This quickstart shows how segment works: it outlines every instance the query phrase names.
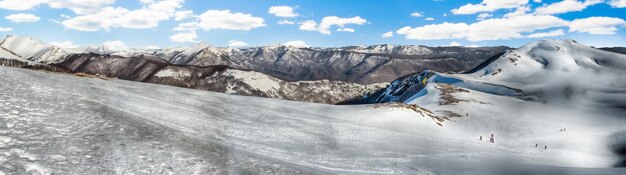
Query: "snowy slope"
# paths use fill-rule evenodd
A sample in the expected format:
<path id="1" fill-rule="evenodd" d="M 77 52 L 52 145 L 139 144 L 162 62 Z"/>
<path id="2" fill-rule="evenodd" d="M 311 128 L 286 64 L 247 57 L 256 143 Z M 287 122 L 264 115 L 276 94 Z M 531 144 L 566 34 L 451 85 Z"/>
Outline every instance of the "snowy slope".
<path id="1" fill-rule="evenodd" d="M 471 120 L 446 121 L 443 127 L 436 125 L 431 118 L 422 116 L 408 109 L 375 105 L 357 106 L 337 106 L 238 96 L 127 81 L 91 79 L 4 67 L 0 67 L 0 80 L 8 83 L 0 87 L 0 138 L 3 165 L 0 171 L 11 174 L 34 173 L 75 174 L 98 172 L 108 174 L 242 174 L 250 173 L 273 174 L 335 174 L 393 173 L 408 174 L 579 174 L 602 173 L 612 174 L 623 173 L 623 169 L 608 168 L 620 159 L 604 149 L 593 150 L 606 142 L 594 142 L 598 139 L 611 139 L 603 135 L 614 126 L 626 124 L 619 118 L 590 119 L 582 120 L 580 111 L 567 112 L 573 116 L 570 120 L 538 119 L 530 116 L 549 117 L 554 109 L 537 106 L 536 111 L 516 111 L 521 115 L 474 115 L 473 112 L 487 114 L 494 106 L 488 104 L 471 106 Z M 512 101 L 496 96 L 485 102 L 504 102 L 500 105 L 532 105 L 522 101 Z M 496 134 L 496 144 L 478 140 L 479 135 Z M 533 143 L 550 144 L 547 150 L 533 148 Z M 570 138 L 591 139 L 583 144 L 571 142 Z M 579 136 L 584 131 L 598 138 Z M 557 132 L 560 127 L 567 127 L 567 132 Z M 567 144 L 578 144 L 575 148 Z"/>
<path id="2" fill-rule="evenodd" d="M 585 46 L 572 41 L 549 40 L 531 43 L 520 48 L 506 53 L 474 72 L 467 74 L 447 74 L 428 71 L 396 80 L 385 90 L 363 99 L 358 103 L 399 102 L 416 105 L 429 110 L 443 118 L 440 123 L 445 127 L 463 130 L 471 130 L 485 134 L 492 133 L 496 136 L 497 144 L 503 144 L 508 148 L 535 161 L 543 161 L 547 164 L 560 166 L 587 167 L 624 166 L 626 157 L 623 153 L 626 143 L 623 136 L 626 131 L 625 119 L 626 107 L 626 56 Z M 534 148 L 535 144 L 548 150 Z"/>

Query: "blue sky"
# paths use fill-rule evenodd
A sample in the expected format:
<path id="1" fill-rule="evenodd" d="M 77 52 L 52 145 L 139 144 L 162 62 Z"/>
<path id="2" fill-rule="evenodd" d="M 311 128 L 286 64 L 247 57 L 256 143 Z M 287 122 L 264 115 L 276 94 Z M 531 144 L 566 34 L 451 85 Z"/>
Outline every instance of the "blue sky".
<path id="1" fill-rule="evenodd" d="M 71 47 L 104 44 L 120 47 L 166 47 L 190 45 L 202 41 L 217 46 L 233 46 L 238 47 L 283 44 L 305 45 L 324 47 L 355 45 L 389 44 L 445 46 L 449 45 L 482 46 L 504 45 L 516 47 L 539 39 L 574 39 L 589 45 L 602 46 L 626 46 L 626 0 L 473 0 L 469 1 L 451 0 L 340 0 L 251 1 L 247 0 L 209 1 L 199 0 L 0 0 L 0 35 L 10 34 L 30 36 L 59 45 Z"/>

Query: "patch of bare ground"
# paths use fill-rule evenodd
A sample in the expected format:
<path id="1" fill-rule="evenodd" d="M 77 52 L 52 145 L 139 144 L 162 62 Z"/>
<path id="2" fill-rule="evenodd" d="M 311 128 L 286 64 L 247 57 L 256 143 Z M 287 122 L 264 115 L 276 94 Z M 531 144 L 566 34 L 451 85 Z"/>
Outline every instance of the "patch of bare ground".
<path id="1" fill-rule="evenodd" d="M 469 90 L 464 89 L 455 87 L 448 84 L 437 84 L 436 88 L 440 90 L 441 92 L 439 105 L 452 105 L 456 104 L 460 102 L 467 102 L 467 100 L 462 100 L 454 97 L 452 94 L 457 93 L 470 93 Z"/>
<path id="2" fill-rule="evenodd" d="M 81 77 L 92 78 L 96 78 L 105 80 L 109 80 L 116 79 L 115 77 L 108 77 L 104 75 L 98 74 L 90 74 L 79 72 L 78 73 L 74 73 L 75 76 Z"/>
<path id="3" fill-rule="evenodd" d="M 440 116 L 427 109 L 421 107 L 415 104 L 407 104 L 394 102 L 392 103 L 387 103 L 377 104 L 374 108 L 388 107 L 395 108 L 399 108 L 408 109 L 413 111 L 423 116 L 424 117 L 429 117 L 438 125 L 442 127 L 444 122 L 446 121 L 450 121 L 450 118 L 455 117 L 461 117 L 461 115 L 449 111 L 443 112 L 445 116 Z"/>

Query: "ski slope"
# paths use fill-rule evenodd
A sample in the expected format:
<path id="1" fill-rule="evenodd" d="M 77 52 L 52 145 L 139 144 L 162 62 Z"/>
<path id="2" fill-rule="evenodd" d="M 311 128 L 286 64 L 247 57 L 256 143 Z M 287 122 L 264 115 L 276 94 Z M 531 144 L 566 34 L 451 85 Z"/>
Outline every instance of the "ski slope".
<path id="1" fill-rule="evenodd" d="M 563 110 L 524 102 L 494 98 L 470 106 L 469 117 L 436 125 L 433 120 L 408 109 L 373 105 L 339 106 L 230 95 L 196 90 L 118 80 L 103 80 L 5 67 L 0 67 L 0 136 L 0 171 L 9 174 L 37 173 L 46 174 L 301 174 L 523 174 L 531 173 L 556 174 L 625 173 L 623 169 L 610 167 L 621 159 L 608 150 L 607 142 L 590 142 L 583 144 L 571 138 L 585 139 L 590 136 L 608 140 L 608 135 L 617 125 L 626 126 L 624 120 L 618 116 L 606 117 L 583 117 L 585 110 L 562 113 L 577 117 L 565 118 L 547 117 Z M 512 115 L 503 115 L 493 108 L 496 103 L 500 105 L 526 105 L 506 112 Z M 478 140 L 480 135 L 485 136 L 495 133 L 496 143 Z M 532 147 L 536 143 L 549 145 L 547 150 Z M 577 135 L 583 132 L 590 132 L 582 138 Z M 565 126 L 568 132 L 558 132 Z"/>

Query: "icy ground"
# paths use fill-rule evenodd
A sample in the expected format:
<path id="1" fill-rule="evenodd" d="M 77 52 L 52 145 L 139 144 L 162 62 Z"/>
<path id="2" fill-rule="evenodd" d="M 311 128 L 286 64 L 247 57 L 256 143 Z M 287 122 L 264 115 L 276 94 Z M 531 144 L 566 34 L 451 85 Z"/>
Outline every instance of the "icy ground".
<path id="1" fill-rule="evenodd" d="M 558 132 L 559 122 L 585 129 L 592 128 L 597 122 L 586 123 L 579 118 L 573 121 L 534 120 L 528 121 L 530 114 L 518 119 L 511 117 L 478 116 L 447 123 L 442 127 L 412 111 L 400 108 L 365 106 L 338 106 L 239 96 L 128 81 L 93 79 L 0 66 L 0 154 L 0 174 L 249 174 L 354 174 L 377 173 L 414 174 L 583 174 L 600 173 L 613 174 L 626 173 L 624 169 L 609 167 L 620 159 L 603 149 L 596 155 L 586 152 L 591 150 L 560 150 L 552 145 L 546 150 L 534 148 L 534 143 L 547 138 L 558 138 L 569 133 Z M 497 140 L 495 144 L 478 140 L 479 135 L 485 136 L 495 131 Z M 587 160 L 570 160 L 570 153 L 577 153 Z M 544 127 L 547 133 L 532 133 L 531 128 Z M 625 127 L 623 120 L 601 120 Z M 538 113 L 531 111 L 513 111 L 519 113 Z M 489 112 L 489 103 L 481 107 Z M 546 136 L 536 140 L 532 139 L 537 136 Z M 580 163 L 595 162 L 586 166 Z M 514 105 L 523 102 L 510 102 Z"/>

